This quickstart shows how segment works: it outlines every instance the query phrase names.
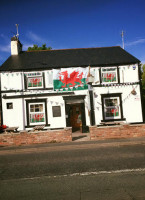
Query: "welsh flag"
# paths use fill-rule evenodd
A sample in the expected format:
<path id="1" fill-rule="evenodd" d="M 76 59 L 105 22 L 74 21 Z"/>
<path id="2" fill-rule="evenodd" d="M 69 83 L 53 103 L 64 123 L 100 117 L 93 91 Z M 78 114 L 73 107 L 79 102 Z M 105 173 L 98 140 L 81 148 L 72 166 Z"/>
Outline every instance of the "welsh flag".
<path id="1" fill-rule="evenodd" d="M 54 90 L 64 90 L 62 91 L 71 90 L 81 90 L 88 89 L 88 86 L 86 82 L 87 76 L 88 78 L 89 67 L 85 68 L 77 67 L 79 68 L 69 68 L 53 69 L 53 80 Z"/>

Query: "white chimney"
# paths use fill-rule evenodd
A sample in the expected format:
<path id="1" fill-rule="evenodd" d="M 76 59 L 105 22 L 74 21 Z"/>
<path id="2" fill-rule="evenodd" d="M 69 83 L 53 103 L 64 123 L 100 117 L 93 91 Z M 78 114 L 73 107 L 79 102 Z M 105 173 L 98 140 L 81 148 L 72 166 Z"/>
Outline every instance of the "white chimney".
<path id="1" fill-rule="evenodd" d="M 22 50 L 22 45 L 16 36 L 15 36 L 11 38 L 11 55 L 18 55 Z"/>

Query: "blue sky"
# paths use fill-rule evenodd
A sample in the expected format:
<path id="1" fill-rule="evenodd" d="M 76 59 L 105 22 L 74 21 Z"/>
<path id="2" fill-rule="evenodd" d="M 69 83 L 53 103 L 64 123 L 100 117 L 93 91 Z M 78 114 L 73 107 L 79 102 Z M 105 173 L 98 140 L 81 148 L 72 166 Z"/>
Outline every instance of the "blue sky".
<path id="1" fill-rule="evenodd" d="M 23 46 L 23 50 L 27 50 L 28 46 L 32 46 L 36 44 L 40 46 L 45 43 L 54 49 L 83 48 L 94 47 L 117 46 L 122 46 L 121 35 L 121 31 L 124 30 L 125 34 L 124 38 L 125 42 L 125 49 L 130 53 L 145 63 L 145 0 L 29 0 L 21 1 L 16 0 L 10 1 L 6 0 L 2 0 L 0 6 L 0 66 L 10 55 L 10 40 L 13 35 L 16 34 L 16 30 L 15 23 L 19 24 L 19 38 Z"/>

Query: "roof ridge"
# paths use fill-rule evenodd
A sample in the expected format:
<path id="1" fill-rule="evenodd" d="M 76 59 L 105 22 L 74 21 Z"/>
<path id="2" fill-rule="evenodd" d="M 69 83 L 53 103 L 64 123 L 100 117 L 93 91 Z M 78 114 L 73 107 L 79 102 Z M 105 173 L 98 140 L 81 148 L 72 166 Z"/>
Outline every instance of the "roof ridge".
<path id="1" fill-rule="evenodd" d="M 48 51 L 55 51 L 68 50 L 72 50 L 85 49 L 97 49 L 101 48 L 99 49 L 106 48 L 111 48 L 118 47 L 122 48 L 119 46 L 109 46 L 105 47 L 95 47 L 81 48 L 76 48 L 62 49 L 58 49 L 44 50 L 38 50 L 24 51 L 25 52 L 40 52 L 45 51 L 43 52 Z"/>

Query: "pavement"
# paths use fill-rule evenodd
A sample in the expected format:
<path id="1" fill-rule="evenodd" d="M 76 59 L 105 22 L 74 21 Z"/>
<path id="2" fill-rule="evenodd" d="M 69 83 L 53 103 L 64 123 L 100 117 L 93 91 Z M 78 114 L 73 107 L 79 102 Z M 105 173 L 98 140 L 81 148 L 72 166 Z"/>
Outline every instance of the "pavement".
<path id="1" fill-rule="evenodd" d="M 87 134 L 87 139 L 84 140 L 84 138 L 79 140 L 75 140 L 75 138 L 73 142 L 51 143 L 39 144 L 26 145 L 18 146 L 0 147 L 0 155 L 7 152 L 7 153 L 25 152 L 30 151 L 28 152 L 36 151 L 36 149 L 39 149 L 39 151 L 44 151 L 48 150 L 52 151 L 59 150 L 65 150 L 70 149 L 68 150 L 79 149 L 87 149 L 90 147 L 91 149 L 94 145 L 94 148 L 105 147 L 114 146 L 128 145 L 132 145 L 145 144 L 145 137 L 128 138 L 120 139 L 112 139 L 98 140 L 92 141 L 88 140 L 88 136 L 89 137 Z M 77 134 L 76 135 L 77 137 Z"/>

